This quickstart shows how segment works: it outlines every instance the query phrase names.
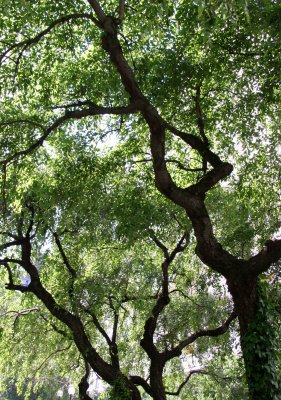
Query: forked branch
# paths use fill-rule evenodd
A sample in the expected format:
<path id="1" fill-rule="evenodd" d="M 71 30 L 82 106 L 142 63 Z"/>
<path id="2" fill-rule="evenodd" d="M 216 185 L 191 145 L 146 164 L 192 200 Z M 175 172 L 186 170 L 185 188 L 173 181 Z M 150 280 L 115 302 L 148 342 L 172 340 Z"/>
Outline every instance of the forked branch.
<path id="1" fill-rule="evenodd" d="M 170 265 L 173 261 L 178 253 L 182 252 L 188 244 L 188 235 L 186 231 L 177 243 L 177 244 L 170 254 L 169 254 L 168 250 L 164 244 L 153 234 L 152 238 L 155 243 L 162 251 L 164 255 L 164 259 L 161 265 L 162 273 L 162 286 L 161 291 L 155 304 L 152 310 L 151 315 L 145 322 L 144 331 L 143 337 L 141 341 L 141 345 L 146 352 L 151 358 L 156 357 L 160 354 L 155 345 L 153 339 L 155 331 L 157 326 L 157 322 L 160 315 L 164 309 L 170 302 L 169 293 L 169 281 L 168 270 Z"/>

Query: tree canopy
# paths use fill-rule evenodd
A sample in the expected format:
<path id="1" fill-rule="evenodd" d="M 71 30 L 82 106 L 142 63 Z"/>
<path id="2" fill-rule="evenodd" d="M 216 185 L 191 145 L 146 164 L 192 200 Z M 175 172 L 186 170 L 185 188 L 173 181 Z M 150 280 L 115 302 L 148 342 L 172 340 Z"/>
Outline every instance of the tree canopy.
<path id="1" fill-rule="evenodd" d="M 57 390 L 74 382 L 78 385 L 80 399 L 92 399 L 88 391 L 91 374 L 97 374 L 108 386 L 102 397 L 116 399 L 245 399 L 280 400 L 280 348 L 276 339 L 280 336 L 280 271 L 277 266 L 281 255 L 280 225 L 280 58 L 281 6 L 275 0 L 191 1 L 126 1 L 69 0 L 51 1 L 3 0 L 0 4 L 0 78 L 1 256 L 0 374 L 2 378 L 2 393 L 12 393 L 16 386 L 27 398 L 54 398 Z"/>

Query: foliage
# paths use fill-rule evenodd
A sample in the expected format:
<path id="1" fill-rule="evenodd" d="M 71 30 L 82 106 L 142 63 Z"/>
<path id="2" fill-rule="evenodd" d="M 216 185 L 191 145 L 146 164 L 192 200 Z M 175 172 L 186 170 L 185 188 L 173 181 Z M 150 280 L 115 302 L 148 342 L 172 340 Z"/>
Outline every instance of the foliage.
<path id="1" fill-rule="evenodd" d="M 280 399 L 280 377 L 276 371 L 276 354 L 275 350 L 276 346 L 276 334 L 273 323 L 269 318 L 272 317 L 272 303 L 269 296 L 268 280 L 259 281 L 259 287 L 258 294 L 259 296 L 258 309 L 255 320 L 251 324 L 249 331 L 243 339 L 244 345 L 245 358 L 249 361 L 249 368 L 246 360 L 246 367 L 248 370 L 248 374 L 252 376 L 251 383 L 249 389 L 253 397 L 260 392 L 260 386 L 266 387 L 266 398 L 276 399 L 276 400 Z M 261 361 L 263 362 L 258 362 L 252 359 L 256 356 L 256 351 Z M 252 370 L 253 361 L 255 362 L 255 369 Z M 270 381 L 271 385 L 268 385 L 268 381 Z"/>
<path id="2" fill-rule="evenodd" d="M 245 372 L 238 342 L 239 331 L 248 331 L 241 342 L 247 370 L 251 371 L 260 345 L 267 360 L 249 383 L 250 390 L 266 371 L 270 390 L 277 390 L 275 366 L 280 373 L 280 347 L 268 322 L 272 298 L 272 319 L 278 318 L 278 260 L 280 256 L 280 240 L 276 240 L 280 227 L 279 211 L 280 193 L 279 106 L 280 100 L 280 5 L 274 0 L 151 1 L 133 0 L 125 3 L 125 18 L 120 11 L 123 1 L 68 0 L 52 1 L 3 0 L 0 4 L 0 59 L 1 239 L 1 303 L 0 376 L 13 377 L 19 393 L 34 393 L 39 400 L 46 381 L 51 383 L 52 393 L 69 382 L 89 381 L 90 368 L 112 387 L 108 392 L 116 399 L 131 393 L 133 399 L 180 397 L 187 400 L 226 397 L 230 399 L 246 398 Z M 260 272 L 277 278 L 269 297 L 260 286 L 256 319 L 243 325 L 244 310 L 240 306 L 244 288 L 256 290 L 255 281 Z M 279 359 L 270 364 L 275 350 Z M 7 384 L 4 380 L 0 391 L 5 392 Z M 239 325 L 230 323 L 238 315 Z M 100 12 L 107 16 L 108 27 Z"/>

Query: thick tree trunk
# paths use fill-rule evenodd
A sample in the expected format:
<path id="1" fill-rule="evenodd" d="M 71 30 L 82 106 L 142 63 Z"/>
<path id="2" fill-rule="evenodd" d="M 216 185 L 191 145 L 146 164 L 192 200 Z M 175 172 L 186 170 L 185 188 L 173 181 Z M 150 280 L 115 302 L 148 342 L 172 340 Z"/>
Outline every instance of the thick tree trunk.
<path id="1" fill-rule="evenodd" d="M 152 361 L 151 363 L 150 372 L 150 383 L 152 395 L 153 400 L 166 400 L 165 387 L 164 389 L 163 378 L 163 371 L 164 363 L 161 367 L 156 359 L 156 363 Z"/>
<path id="2" fill-rule="evenodd" d="M 278 377 L 275 362 L 273 341 L 274 339 L 274 333 L 267 318 L 267 308 L 266 299 L 263 299 L 259 287 L 258 278 L 250 275 L 243 274 L 243 276 L 236 277 L 228 280 L 228 285 L 234 301 L 235 307 L 239 322 L 241 346 L 244 360 L 250 400 L 281 400 L 280 388 L 278 384 Z"/>

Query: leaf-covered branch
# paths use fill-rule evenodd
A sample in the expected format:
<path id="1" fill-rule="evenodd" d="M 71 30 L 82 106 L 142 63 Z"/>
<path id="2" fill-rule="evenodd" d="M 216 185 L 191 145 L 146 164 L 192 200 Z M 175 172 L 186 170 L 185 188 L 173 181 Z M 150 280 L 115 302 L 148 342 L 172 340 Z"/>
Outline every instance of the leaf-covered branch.
<path id="1" fill-rule="evenodd" d="M 60 126 L 67 121 L 74 119 L 81 119 L 85 117 L 101 115 L 120 115 L 133 113 L 138 111 L 136 104 L 129 104 L 131 105 L 120 107 L 103 107 L 97 106 L 93 104 L 88 109 L 78 110 L 66 111 L 64 115 L 55 120 L 49 127 L 44 130 L 44 134 L 37 140 L 27 148 L 23 150 L 18 151 L 9 156 L 4 159 L 0 160 L 0 165 L 6 165 L 16 159 L 22 156 L 26 156 L 42 145 L 52 132 Z M 18 121 L 12 121 L 11 124 L 14 124 Z M 9 124 L 9 122 L 5 122 L 5 126 Z"/>
<path id="2" fill-rule="evenodd" d="M 184 381 L 180 384 L 176 392 L 174 392 L 166 391 L 166 394 L 172 396 L 179 396 L 181 391 L 184 387 L 189 381 L 192 376 L 193 375 L 197 373 L 201 374 L 205 374 L 205 373 L 204 369 L 193 369 L 195 370 L 191 370 Z"/>
<path id="3" fill-rule="evenodd" d="M 19 58 L 21 58 L 25 50 L 30 46 L 37 43 L 49 33 L 56 27 L 61 24 L 63 24 L 71 20 L 80 19 L 89 19 L 97 25 L 99 25 L 98 19 L 97 21 L 92 14 L 84 13 L 73 13 L 75 14 L 66 15 L 52 22 L 48 27 L 32 38 L 16 43 L 11 46 L 0 55 L 0 64 L 7 57 L 9 53 L 16 49 L 21 49 Z"/>

